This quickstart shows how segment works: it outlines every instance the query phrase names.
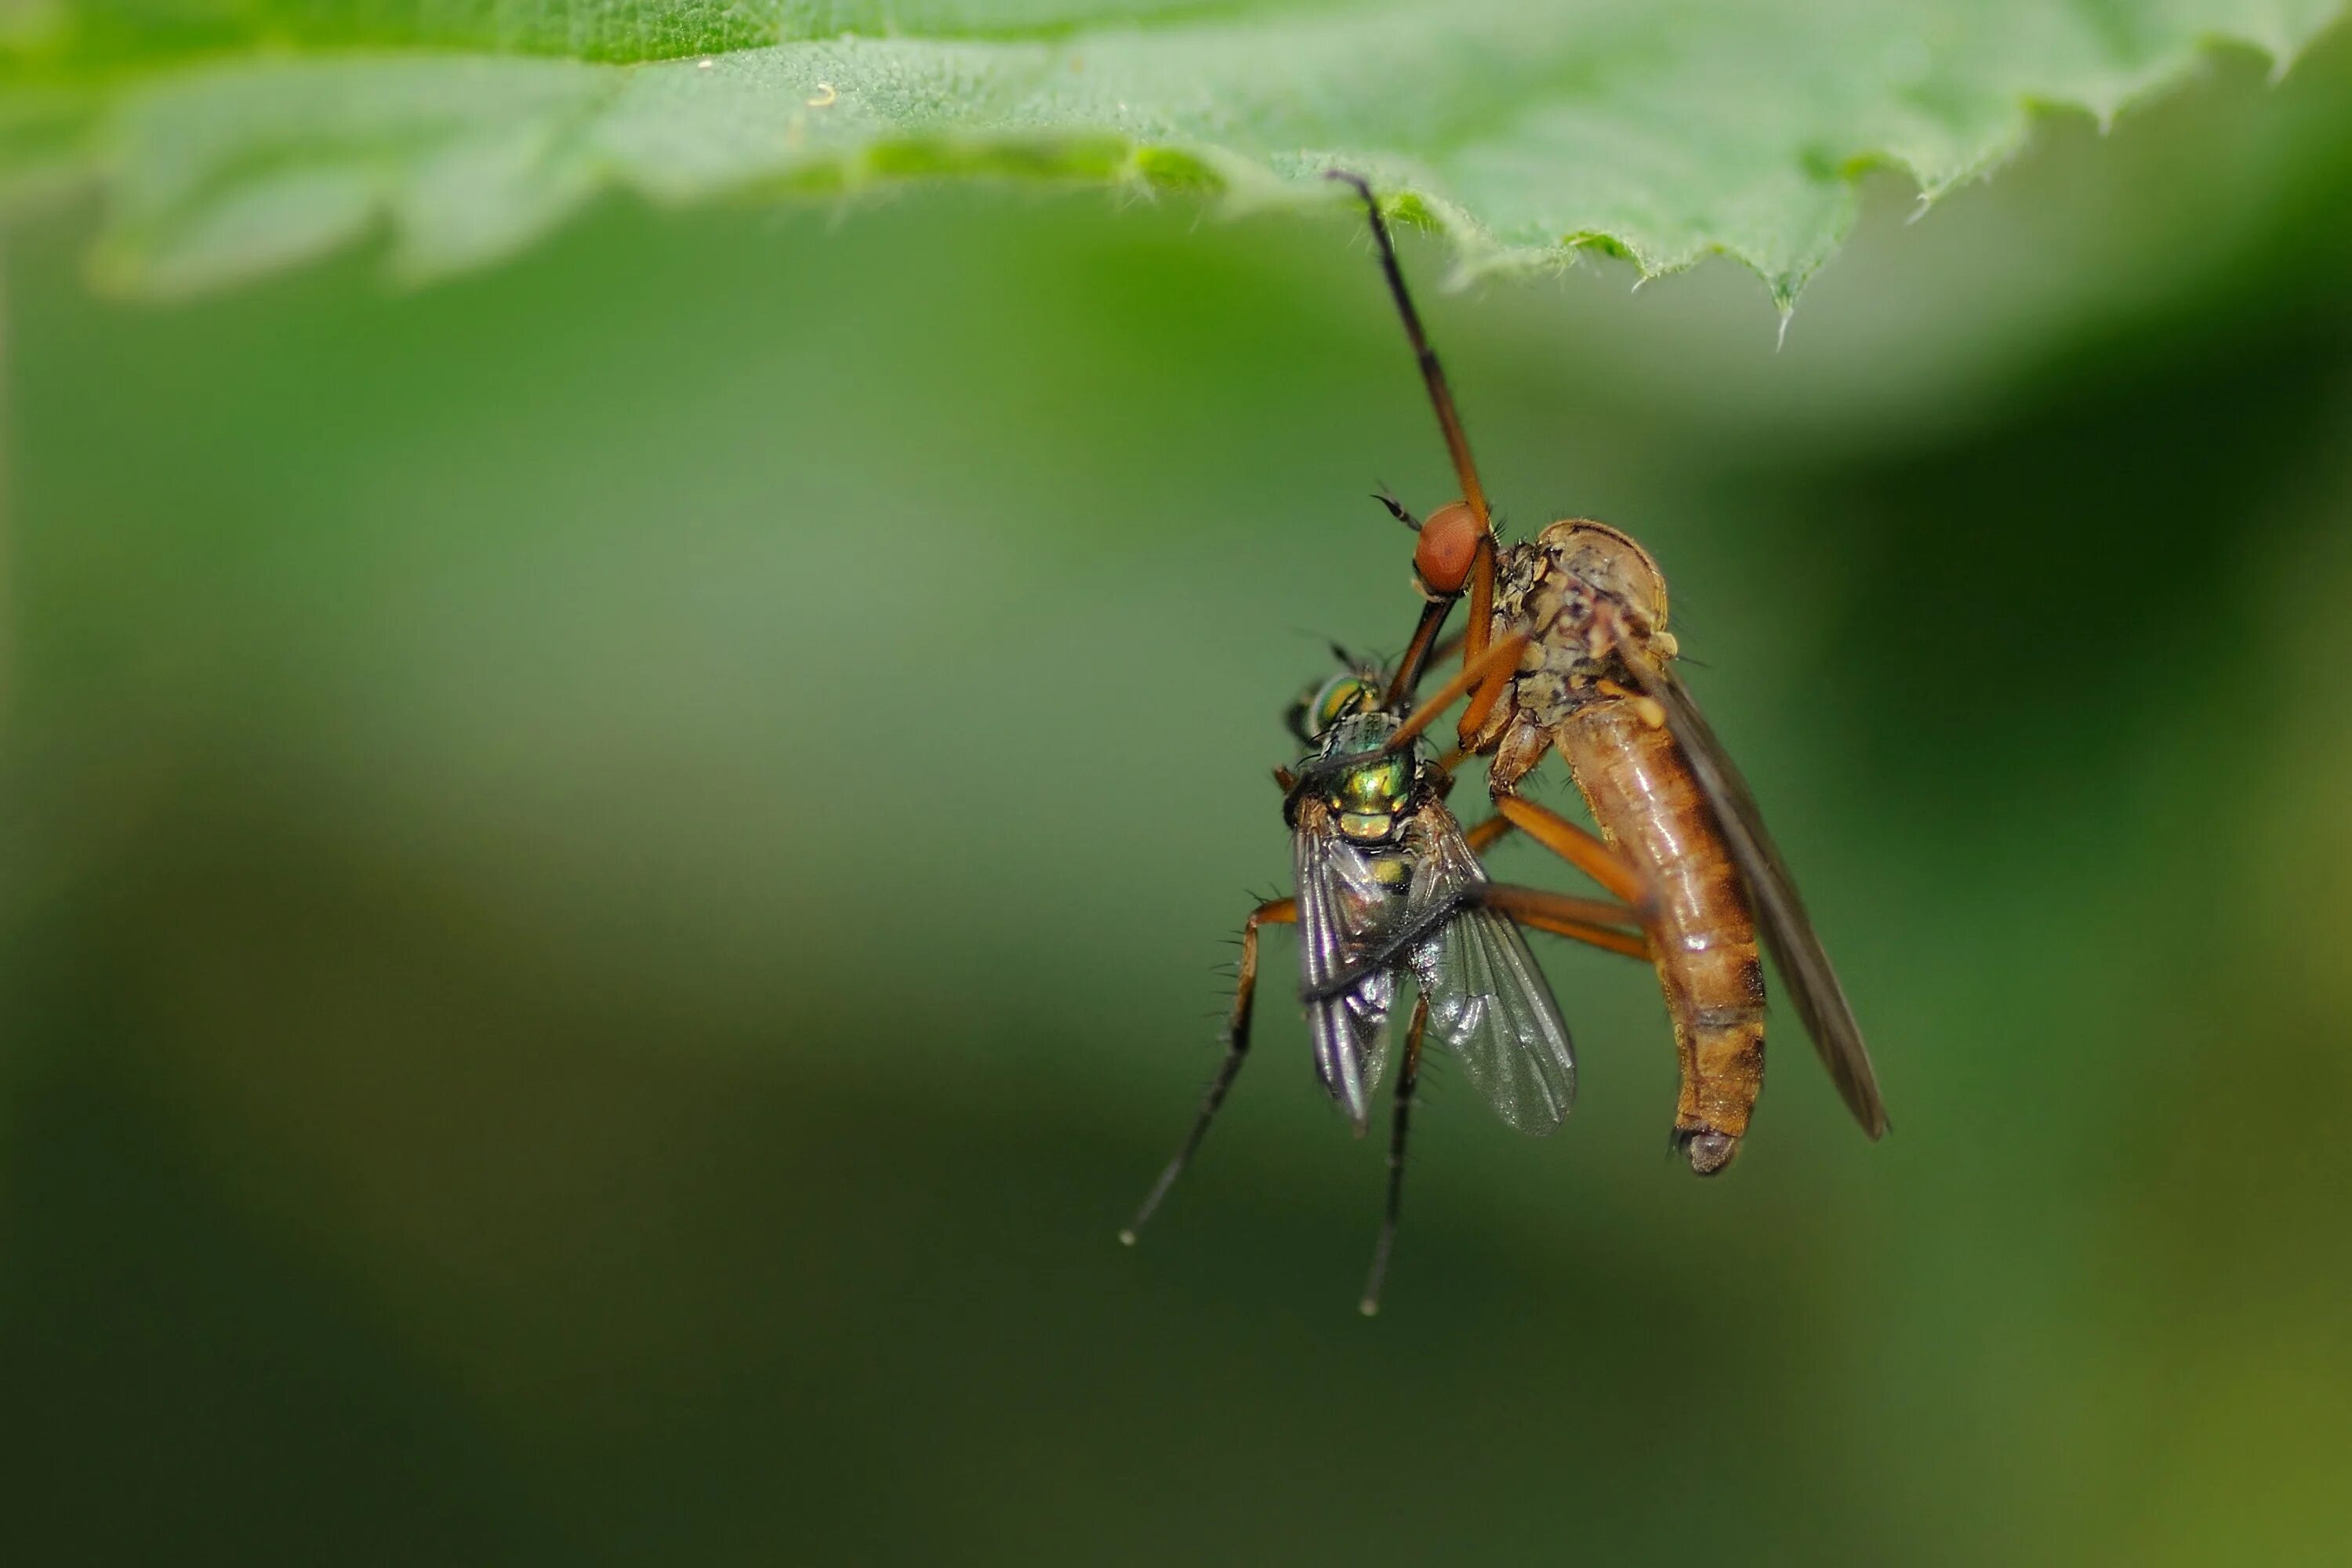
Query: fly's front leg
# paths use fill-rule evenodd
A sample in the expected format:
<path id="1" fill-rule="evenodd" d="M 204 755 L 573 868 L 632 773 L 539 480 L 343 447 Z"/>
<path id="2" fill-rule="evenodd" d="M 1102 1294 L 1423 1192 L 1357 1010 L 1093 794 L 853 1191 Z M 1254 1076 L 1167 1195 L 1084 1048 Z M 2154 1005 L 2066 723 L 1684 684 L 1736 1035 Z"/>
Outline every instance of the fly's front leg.
<path id="1" fill-rule="evenodd" d="M 1296 899 L 1279 899 L 1265 902 L 1250 914 L 1244 927 L 1235 994 L 1225 1035 L 1227 1056 L 1208 1089 L 1191 1131 L 1153 1185 L 1129 1225 L 1119 1233 L 1122 1244 L 1134 1246 L 1139 1232 L 1194 1155 L 1237 1076 L 1249 1048 L 1257 969 L 1259 931 L 1266 924 L 1295 924 L 1298 917 Z"/>
<path id="2" fill-rule="evenodd" d="M 1453 596 L 1433 597 L 1425 604 L 1408 647 L 1399 661 L 1395 672 L 1381 701 L 1384 708 L 1394 710 L 1416 689 L 1423 671 L 1433 659 L 1433 647 L 1454 600 Z"/>
<path id="3" fill-rule="evenodd" d="M 1430 595 L 1449 600 L 1468 593 L 1470 615 L 1464 642 L 1465 670 L 1487 652 L 1493 637 L 1492 619 L 1496 589 L 1497 551 L 1489 506 L 1449 385 L 1411 298 L 1377 196 L 1363 177 L 1340 170 L 1328 170 L 1326 175 L 1350 185 L 1362 199 L 1382 268 L 1409 342 L 1419 363 L 1436 418 L 1461 485 L 1461 499 L 1440 507 L 1420 523 L 1414 558 L 1415 572 Z M 1392 689 L 1388 706 L 1393 707 L 1407 687 Z M 1482 719 L 1493 698 L 1477 709 Z M 1392 511 L 1404 518 L 1402 508 L 1391 503 Z"/>
<path id="4" fill-rule="evenodd" d="M 1465 661 L 1464 668 L 1436 691 L 1419 701 L 1384 744 L 1383 751 L 1393 752 L 1404 749 L 1445 709 L 1469 692 L 1478 693 L 1472 705 L 1481 722 L 1514 674 L 1517 661 L 1527 646 L 1527 638 L 1515 634 L 1493 644 Z"/>
<path id="5" fill-rule="evenodd" d="M 1493 666 L 1471 698 L 1457 725 L 1456 737 L 1460 749 L 1475 752 L 1493 750 L 1512 706 L 1505 701 L 1518 673 L 1518 659 L 1515 657 L 1509 663 Z M 1478 604 L 1481 595 L 1474 595 L 1473 626 L 1490 623 L 1493 574 L 1491 550 L 1486 558 L 1486 604 Z M 1528 640 L 1524 633 L 1512 633 L 1498 640 L 1496 646 L 1517 645 L 1523 652 Z M 1465 670 L 1475 659 L 1465 656 Z"/>
<path id="6" fill-rule="evenodd" d="M 1470 616 L 1465 630 L 1465 666 L 1485 652 L 1492 634 L 1492 618 L 1496 580 L 1496 548 L 1491 527 L 1484 527 L 1475 543 L 1468 576 Z"/>

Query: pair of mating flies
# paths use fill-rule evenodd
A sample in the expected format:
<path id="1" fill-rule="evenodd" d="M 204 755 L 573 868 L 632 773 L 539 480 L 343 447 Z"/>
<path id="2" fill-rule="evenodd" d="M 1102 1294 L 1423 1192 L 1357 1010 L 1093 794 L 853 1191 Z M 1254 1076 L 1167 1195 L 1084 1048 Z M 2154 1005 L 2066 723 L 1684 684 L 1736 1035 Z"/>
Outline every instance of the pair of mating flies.
<path id="1" fill-rule="evenodd" d="M 1377 198 L 1361 178 L 1334 171 L 1363 198 L 1377 251 L 1462 488 L 1462 497 L 1417 521 L 1392 498 L 1382 501 L 1418 535 L 1413 562 L 1425 605 L 1394 670 L 1349 666 L 1299 702 L 1292 726 L 1312 752 L 1277 774 L 1293 837 L 1297 893 L 1262 904 L 1245 922 L 1225 1058 L 1184 1142 L 1121 1237 L 1130 1243 L 1197 1150 L 1248 1053 L 1262 927 L 1297 925 L 1305 1005 L 1319 1080 L 1361 1133 L 1389 1056 L 1391 1014 L 1407 976 L 1416 990 L 1395 1089 L 1387 1206 L 1361 1307 L 1375 1311 L 1398 1222 L 1409 1118 L 1425 1043 L 1448 1050 L 1507 1125 L 1548 1134 L 1568 1115 L 1577 1079 L 1570 1037 L 1520 929 L 1543 931 L 1654 963 L 1673 1024 L 1681 1078 L 1674 1139 L 1696 1173 L 1715 1174 L 1735 1157 L 1762 1084 L 1765 998 L 1759 931 L 1845 1103 L 1873 1140 L 1888 1125 L 1870 1060 L 1847 1000 L 1748 791 L 1674 672 L 1664 582 L 1646 551 L 1620 531 L 1588 520 L 1555 521 L 1530 542 L 1499 545 L 1451 392 L 1408 292 Z M 1491 881 L 1478 856 L 1515 828 L 1583 872 L 1609 896 L 1585 899 Z M 1601 829 L 1599 837 L 1517 794 L 1526 777 L 1556 749 Z M 1454 767 L 1470 756 L 1486 756 L 1496 816 L 1465 832 L 1446 804 Z M 1424 697 L 1418 688 L 1451 647 L 1439 642 L 1454 604 L 1469 599 L 1458 673 Z M 1466 698 L 1454 751 L 1433 757 L 1422 738 L 1441 713 Z"/>

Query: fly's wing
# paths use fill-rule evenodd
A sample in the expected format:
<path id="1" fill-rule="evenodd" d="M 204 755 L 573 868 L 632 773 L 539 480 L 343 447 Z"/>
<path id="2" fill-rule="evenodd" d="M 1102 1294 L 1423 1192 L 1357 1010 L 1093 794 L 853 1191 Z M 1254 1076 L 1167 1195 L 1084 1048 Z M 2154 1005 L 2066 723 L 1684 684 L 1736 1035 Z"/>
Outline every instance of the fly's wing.
<path id="1" fill-rule="evenodd" d="M 1662 706 L 1671 731 L 1710 805 L 1755 906 L 1763 935 L 1790 985 L 1797 1011 L 1848 1108 L 1872 1140 L 1880 1137 L 1889 1125 L 1870 1058 L 1850 1005 L 1795 887 L 1744 781 L 1676 676 L 1644 658 L 1629 654 L 1623 661 L 1644 693 Z"/>
<path id="2" fill-rule="evenodd" d="M 1362 963 L 1385 933 L 1395 900 L 1375 879 L 1371 858 L 1340 837 L 1318 802 L 1304 805 L 1293 837 L 1303 988 L 1311 992 Z M 1384 1070 L 1396 981 L 1394 967 L 1383 966 L 1363 975 L 1344 990 L 1307 1003 L 1318 1078 L 1360 1132 L 1369 1121 L 1370 1095 Z"/>
<path id="3" fill-rule="evenodd" d="M 1488 879 L 1449 811 L 1434 803 L 1423 807 L 1413 829 L 1417 856 L 1406 921 L 1451 907 L 1456 911 L 1412 949 L 1412 962 L 1428 1005 L 1427 1031 L 1458 1057 L 1472 1081 L 1506 1123 L 1523 1132 L 1543 1135 L 1559 1127 L 1573 1105 L 1576 1074 L 1571 1038 L 1519 929 L 1507 918 L 1474 901 Z"/>

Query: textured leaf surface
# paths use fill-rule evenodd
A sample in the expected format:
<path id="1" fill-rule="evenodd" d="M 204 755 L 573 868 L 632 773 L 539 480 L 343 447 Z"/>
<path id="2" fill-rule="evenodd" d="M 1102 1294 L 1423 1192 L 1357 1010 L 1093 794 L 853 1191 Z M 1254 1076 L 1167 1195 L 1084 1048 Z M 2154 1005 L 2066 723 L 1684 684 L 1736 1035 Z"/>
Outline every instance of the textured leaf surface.
<path id="1" fill-rule="evenodd" d="M 97 176 L 110 203 L 101 275 L 122 288 L 175 293 L 232 280 L 388 230 L 397 270 L 427 277 L 509 255 L 611 186 L 665 200 L 856 188 L 910 175 L 978 174 L 1213 189 L 1236 205 L 1330 196 L 1310 175 L 1335 163 L 1369 172 L 1414 216 L 1447 232 L 1470 270 L 1558 264 L 1585 247 L 1623 255 L 1652 274 L 1718 252 L 1744 260 L 1788 303 L 1851 225 L 1859 174 L 1883 164 L 1907 172 L 1929 201 L 2013 152 L 2035 106 L 2074 106 L 2104 119 L 2189 70 L 2216 43 L 2242 44 L 2284 63 L 2342 10 L 2340 0 L 1419 0 L 1366 7 L 1051 0 L 708 4 L 708 0 L 330 5 L 0 0 L 0 187 Z"/>

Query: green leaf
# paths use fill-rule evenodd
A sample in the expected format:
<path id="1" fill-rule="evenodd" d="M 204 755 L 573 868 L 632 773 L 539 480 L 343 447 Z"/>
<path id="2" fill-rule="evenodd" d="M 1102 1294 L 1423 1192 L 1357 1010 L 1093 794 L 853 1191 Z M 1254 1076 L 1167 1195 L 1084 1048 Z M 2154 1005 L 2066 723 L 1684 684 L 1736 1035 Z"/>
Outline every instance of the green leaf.
<path id="1" fill-rule="evenodd" d="M 1904 171 L 1929 202 L 2015 152 L 2036 109 L 2071 106 L 2105 120 L 2196 68 L 2201 49 L 2224 42 L 2265 51 L 2281 68 L 2343 9 L 2342 0 L 1417 0 L 1370 7 L 1054 0 L 612 0 L 521 6 L 485 0 L 328 6 L 281 0 L 0 0 L 0 188 L 79 176 L 101 181 L 110 215 L 99 274 L 122 289 L 174 294 L 237 280 L 384 231 L 401 276 L 430 278 L 510 255 L 611 187 L 663 201 L 856 189 L 899 178 L 968 175 L 1213 190 L 1232 208 L 1333 197 L 1312 175 L 1336 163 L 1371 174 L 1405 215 L 1451 237 L 1465 272 L 1559 265 L 1585 248 L 1628 258 L 1647 277 L 1724 253 L 1756 269 L 1784 310 L 1852 225 L 1860 175 L 1880 165 Z"/>

